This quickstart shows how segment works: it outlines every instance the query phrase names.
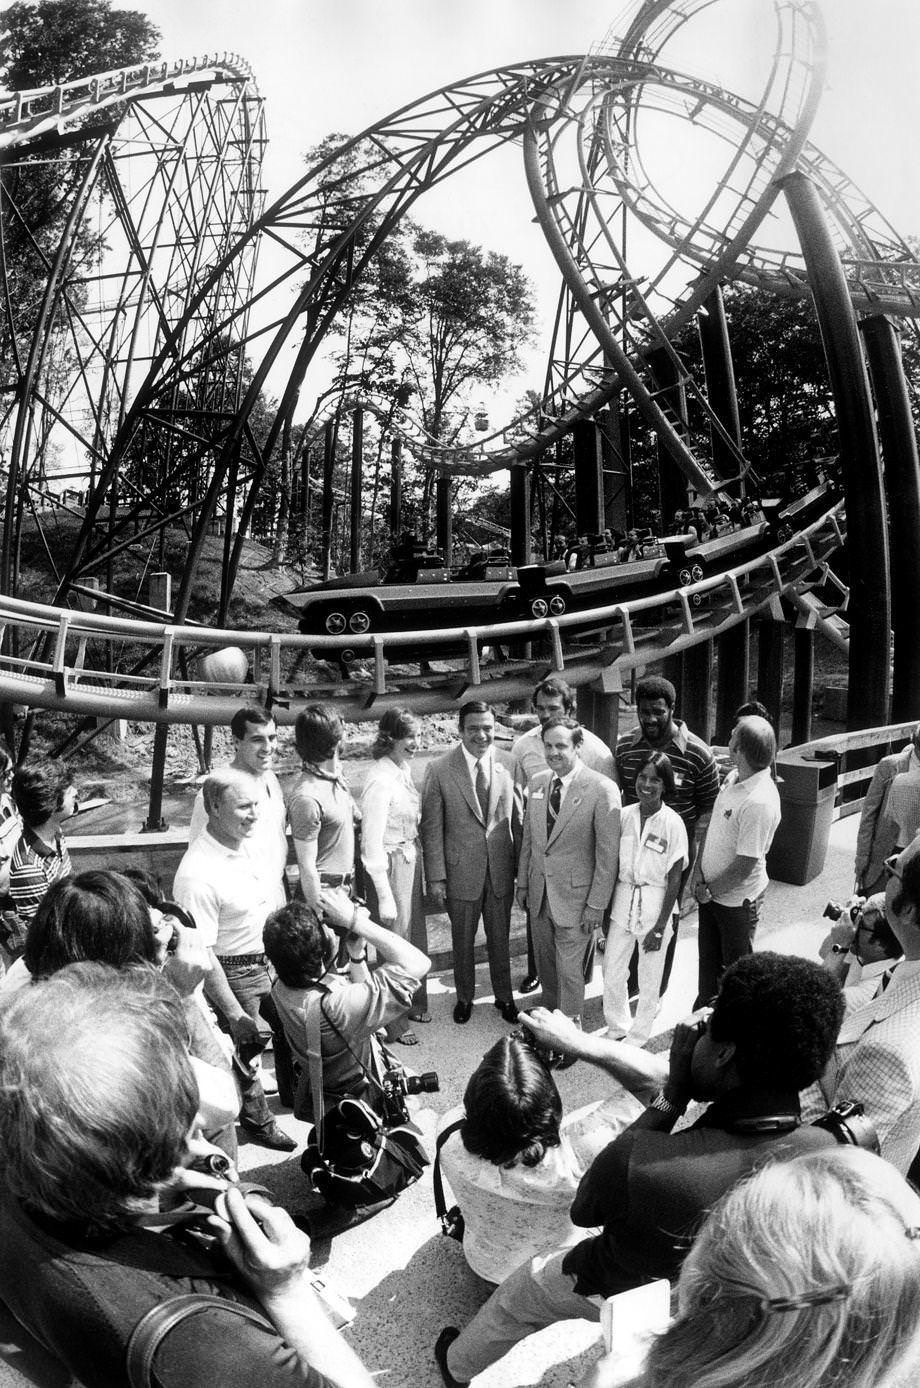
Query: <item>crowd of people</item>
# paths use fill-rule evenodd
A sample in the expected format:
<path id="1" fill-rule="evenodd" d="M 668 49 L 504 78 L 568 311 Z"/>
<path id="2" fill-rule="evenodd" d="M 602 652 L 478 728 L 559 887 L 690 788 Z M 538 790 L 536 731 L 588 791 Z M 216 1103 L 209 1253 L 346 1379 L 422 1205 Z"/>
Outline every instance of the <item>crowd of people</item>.
<path id="1" fill-rule="evenodd" d="M 435 1162 L 462 1215 L 464 1256 L 489 1295 L 468 1326 L 444 1326 L 433 1350 L 445 1385 L 467 1384 L 533 1331 L 572 1317 L 609 1326 L 608 1301 L 663 1281 L 675 1287 L 668 1312 L 635 1363 L 615 1341 L 588 1374 L 584 1388 L 781 1384 L 801 1388 L 910 1384 L 920 1378 L 920 1201 L 906 1180 L 920 1165 L 920 729 L 905 751 L 880 761 L 862 811 L 852 899 L 840 908 L 814 961 L 753 948 L 768 884 L 766 859 L 780 819 L 775 732 L 761 705 L 738 709 L 725 764 L 677 716 L 675 688 L 649 675 L 636 685 L 637 726 L 609 747 L 577 721 L 573 690 L 553 675 L 533 692 L 536 724 L 499 751 L 494 709 L 476 700 L 459 706 L 456 745 L 414 777 L 420 726 L 409 709 L 389 708 L 380 718 L 369 776 L 355 798 L 340 761 L 345 728 L 332 708 L 308 705 L 294 724 L 300 774 L 283 788 L 273 768 L 278 732 L 270 711 L 248 705 L 231 720 L 232 761 L 206 775 L 193 809 L 187 847 L 169 889 L 145 872 L 74 871 L 63 835 L 77 796 L 62 763 L 0 758 L 0 1301 L 86 1385 L 301 1383 L 358 1387 L 372 1381 L 317 1299 L 305 1226 L 236 1173 L 241 1140 L 293 1154 L 298 1145 L 276 1118 L 277 1105 L 315 1127 L 310 1161 L 324 1158 L 322 1132 L 345 1129 L 366 1163 L 379 1129 L 408 1120 L 402 1065 L 429 1023 L 427 910 L 446 911 L 450 927 L 455 1027 L 469 1023 L 476 994 L 475 940 L 483 925 L 492 1003 L 509 1030 L 489 1049 L 440 1125 Z M 648 1050 L 683 910 L 699 912 L 697 1002 L 665 1053 Z M 566 1114 L 553 1074 L 580 1062 L 598 1070 L 597 1099 Z M 527 916 L 528 970 L 514 987 L 509 935 L 514 900 Z M 603 1029 L 585 1029 L 586 986 L 602 971 Z"/>

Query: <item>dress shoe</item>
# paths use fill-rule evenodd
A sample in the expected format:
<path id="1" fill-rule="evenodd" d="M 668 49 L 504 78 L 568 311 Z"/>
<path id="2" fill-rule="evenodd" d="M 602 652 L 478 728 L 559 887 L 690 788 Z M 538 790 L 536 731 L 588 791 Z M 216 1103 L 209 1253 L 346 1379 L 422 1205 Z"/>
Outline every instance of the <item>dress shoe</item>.
<path id="1" fill-rule="evenodd" d="M 512 1000 L 503 1001 L 495 1000 L 494 1005 L 502 1017 L 504 1021 L 510 1024 L 514 1024 L 518 1021 L 519 1015 L 518 1010 L 515 1004 Z"/>
<path id="2" fill-rule="evenodd" d="M 434 1349 L 435 1359 L 445 1385 L 449 1388 L 466 1388 L 466 1384 L 462 1381 L 456 1379 L 451 1373 L 447 1364 L 447 1353 L 450 1346 L 458 1337 L 460 1332 L 456 1327 L 449 1326 L 442 1329 L 436 1341 Z"/>
<path id="3" fill-rule="evenodd" d="M 458 1000 L 453 1010 L 453 1019 L 456 1024 L 466 1024 L 471 1017 L 473 1005 L 471 1001 L 466 1002 Z"/>
<path id="4" fill-rule="evenodd" d="M 536 991 L 540 984 L 540 980 L 538 974 L 529 974 L 521 980 L 518 991 L 522 994 L 528 994 Z"/>
<path id="5" fill-rule="evenodd" d="M 273 1121 L 264 1127 L 254 1127 L 247 1124 L 241 1124 L 245 1139 L 271 1149 L 282 1151 L 294 1151 L 297 1147 L 297 1142 L 286 1133 L 282 1129 L 278 1123 Z"/>

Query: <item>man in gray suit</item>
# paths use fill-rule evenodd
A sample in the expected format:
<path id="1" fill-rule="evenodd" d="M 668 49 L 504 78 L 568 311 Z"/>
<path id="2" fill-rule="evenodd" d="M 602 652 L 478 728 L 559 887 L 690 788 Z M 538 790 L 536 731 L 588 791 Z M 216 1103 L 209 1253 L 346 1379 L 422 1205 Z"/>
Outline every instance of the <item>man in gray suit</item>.
<path id="1" fill-rule="evenodd" d="M 913 733 L 912 741 L 899 752 L 882 758 L 877 765 L 863 803 L 858 833 L 855 863 L 855 876 L 860 893 L 868 896 L 885 889 L 887 879 L 884 872 L 885 861 L 897 847 L 907 847 L 898 843 L 898 825 L 887 813 L 889 794 L 895 777 L 909 770 L 914 759 L 920 756 L 920 724 Z"/>
<path id="2" fill-rule="evenodd" d="M 518 905 L 530 909 L 538 971 L 543 985 L 543 1005 L 580 1019 L 585 991 L 584 962 L 595 929 L 602 924 L 617 878 L 620 825 L 620 793 L 615 783 L 584 765 L 578 755 L 584 733 L 575 719 L 559 714 L 546 722 L 542 734 L 548 770 L 533 778 L 530 785 L 518 879 Z"/>
<path id="3" fill-rule="evenodd" d="M 446 909 L 451 922 L 456 1002 L 453 1014 L 456 1023 L 468 1023 L 475 993 L 474 942 L 481 916 L 484 925 L 495 1006 L 508 1023 L 518 1020 L 512 996 L 509 950 L 510 918 L 514 892 L 515 868 L 522 828 L 522 797 L 509 772 L 494 756 L 494 716 L 487 703 L 469 701 L 459 711 L 460 745 L 434 763 L 429 769 L 422 795 L 421 837 L 429 895 L 436 909 Z"/>

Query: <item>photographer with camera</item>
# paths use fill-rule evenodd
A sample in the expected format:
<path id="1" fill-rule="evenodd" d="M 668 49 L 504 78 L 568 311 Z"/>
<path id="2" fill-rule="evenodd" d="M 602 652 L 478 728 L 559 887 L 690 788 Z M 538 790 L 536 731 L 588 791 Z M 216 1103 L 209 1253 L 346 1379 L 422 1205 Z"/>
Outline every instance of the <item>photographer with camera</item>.
<path id="1" fill-rule="evenodd" d="M 315 1113 L 311 1090 L 308 1035 L 312 1008 L 318 1010 L 324 1112 L 344 1098 L 360 1094 L 376 1109 L 380 1106 L 368 1073 L 382 1086 L 384 1066 L 383 1053 L 374 1033 L 408 1012 L 420 983 L 430 969 L 429 957 L 407 940 L 372 921 L 365 907 L 338 890 L 323 888 L 319 898 L 322 917 L 310 907 L 296 901 L 270 914 L 263 931 L 264 949 L 278 977 L 272 995 L 301 1075 L 295 1091 L 294 1115 L 300 1120 L 316 1122 L 322 1116 Z M 347 974 L 337 971 L 336 958 L 340 938 L 348 953 Z M 373 948 L 379 961 L 375 969 L 368 968 L 368 946 Z"/>
<path id="2" fill-rule="evenodd" d="M 801 1124 L 798 1090 L 820 1076 L 832 1052 L 845 1005 L 838 985 L 818 963 L 762 951 L 739 959 L 725 971 L 714 1006 L 676 1027 L 669 1057 L 651 1055 L 633 1046 L 584 1033 L 561 1014 L 538 1009 L 522 1017 L 540 1047 L 571 1054 L 600 1066 L 648 1105 L 643 1114 L 601 1152 L 582 1179 L 571 1210 L 573 1224 L 601 1231 L 573 1247 L 539 1255 L 517 1269 L 496 1291 L 462 1332 L 447 1326 L 438 1338 L 434 1353 L 446 1385 L 466 1384 L 528 1334 L 559 1320 L 581 1318 L 598 1322 L 604 1298 L 656 1278 L 674 1278 L 706 1212 L 722 1194 L 767 1159 L 785 1159 L 836 1141 L 822 1128 Z M 693 1100 L 709 1104 L 691 1127 L 674 1134 L 671 1130 Z"/>
<path id="3" fill-rule="evenodd" d="M 823 914 L 834 923 L 818 950 L 824 966 L 846 991 L 845 998 L 848 1008 L 859 1006 L 873 998 L 885 973 L 901 958 L 902 948 L 886 919 L 884 893 L 877 893 L 867 899 L 855 897 L 844 906 L 829 901 Z"/>
<path id="4" fill-rule="evenodd" d="M 176 993 L 153 970 L 72 964 L 16 993 L 0 1009 L 0 1296 L 22 1325 L 87 1388 L 188 1388 L 282 1388 L 371 1388 L 372 1378 L 330 1323 L 316 1296 L 309 1267 L 309 1242 L 283 1210 L 217 1176 L 186 1170 L 202 1151 L 194 1129 L 198 1091 L 186 1051 L 184 1017 Z M 174 1238 L 167 1207 L 176 1190 L 197 1189 L 214 1202 L 214 1213 L 192 1213 Z"/>

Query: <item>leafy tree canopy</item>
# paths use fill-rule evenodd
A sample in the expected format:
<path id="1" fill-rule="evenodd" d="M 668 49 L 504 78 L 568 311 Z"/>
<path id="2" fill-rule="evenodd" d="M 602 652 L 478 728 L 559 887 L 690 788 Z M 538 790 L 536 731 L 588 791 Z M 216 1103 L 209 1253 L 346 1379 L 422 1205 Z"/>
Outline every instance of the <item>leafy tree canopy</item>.
<path id="1" fill-rule="evenodd" d="M 108 0 L 38 0 L 38 4 L 19 0 L 0 13 L 0 79 L 7 90 L 23 90 L 59 83 L 151 60 L 158 56 L 159 31 L 141 11 L 113 9 Z"/>

